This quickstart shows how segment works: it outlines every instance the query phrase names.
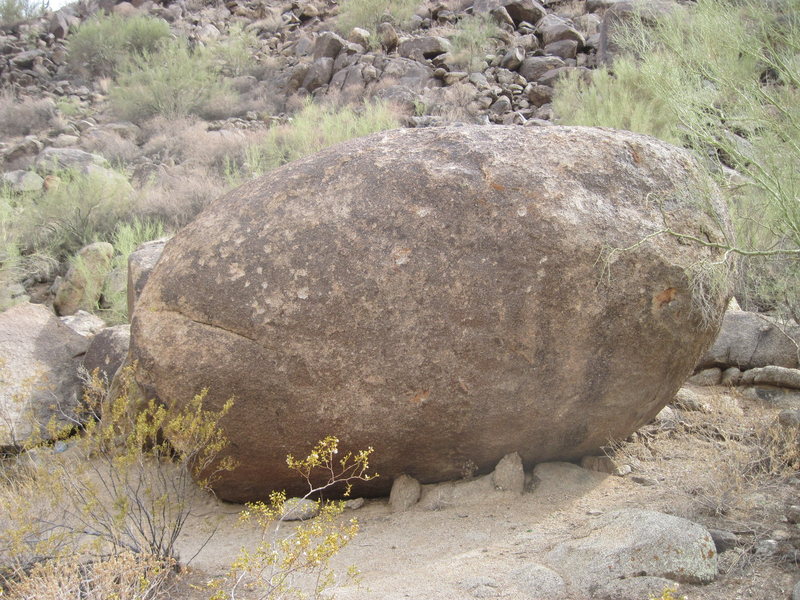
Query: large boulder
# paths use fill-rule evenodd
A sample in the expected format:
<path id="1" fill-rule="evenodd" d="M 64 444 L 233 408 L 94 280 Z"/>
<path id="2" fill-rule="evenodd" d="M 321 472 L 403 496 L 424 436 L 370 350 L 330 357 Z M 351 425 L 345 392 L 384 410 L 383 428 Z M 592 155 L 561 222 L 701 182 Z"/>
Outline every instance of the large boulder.
<path id="1" fill-rule="evenodd" d="M 733 366 L 743 370 L 769 366 L 777 366 L 789 368 L 800 368 L 800 354 L 796 340 L 800 340 L 800 327 L 777 324 L 764 315 L 734 309 L 726 312 L 719 334 L 711 347 L 703 356 L 698 365 L 699 369 L 715 366 L 724 367 Z"/>
<path id="2" fill-rule="evenodd" d="M 81 383 L 77 373 L 80 362 L 89 344 L 89 339 L 77 333 L 59 321 L 57 317 L 43 305 L 24 303 L 13 307 L 0 314 L 0 447 L 22 446 L 39 428 L 39 434 L 46 438 L 51 421 L 58 428 L 74 426 L 77 421 L 77 412 L 81 396 Z"/>
<path id="3" fill-rule="evenodd" d="M 143 292 L 132 323 L 131 359 L 138 360 L 137 380 L 143 390 L 170 404 L 184 402 L 208 386 L 207 404 L 214 409 L 233 395 L 237 401 L 224 421 L 239 468 L 220 477 L 215 488 L 221 499 L 240 501 L 264 497 L 272 488 L 301 492 L 305 483 L 286 467 L 285 454 L 303 455 L 320 438 L 336 434 L 347 449 L 375 448 L 374 468 L 382 477 L 358 487 L 355 493 L 387 493 L 393 479 L 404 472 L 424 483 L 459 478 L 467 464 L 487 473 L 505 455 L 517 451 L 526 466 L 552 459 L 577 459 L 649 422 L 671 399 L 717 332 L 727 294 L 694 296 L 686 268 L 720 256 L 717 250 L 654 234 L 668 224 L 675 229 L 704 237 L 724 215 L 724 206 L 686 153 L 654 139 L 625 132 L 586 128 L 463 127 L 388 131 L 342 144 L 285 166 L 220 198 L 168 243 Z M 628 251 L 610 253 L 608 248 L 636 246 Z"/>

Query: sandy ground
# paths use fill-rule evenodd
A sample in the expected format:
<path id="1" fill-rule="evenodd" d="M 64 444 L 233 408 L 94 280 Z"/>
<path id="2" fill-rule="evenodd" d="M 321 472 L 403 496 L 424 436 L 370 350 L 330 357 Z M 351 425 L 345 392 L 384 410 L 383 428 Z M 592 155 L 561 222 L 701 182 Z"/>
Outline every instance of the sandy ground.
<path id="1" fill-rule="evenodd" d="M 363 574 L 360 587 L 346 586 L 336 590 L 336 597 L 347 600 L 374 599 L 458 600 L 467 598 L 544 599 L 519 575 L 555 544 L 576 535 L 599 514 L 621 508 L 647 508 L 689 518 L 704 525 L 737 532 L 741 548 L 720 555 L 720 575 L 714 583 L 704 586 L 682 585 L 679 592 L 691 599 L 730 600 L 749 598 L 778 600 L 791 597 L 791 590 L 800 577 L 797 561 L 755 555 L 753 551 L 760 539 L 800 538 L 800 526 L 785 522 L 786 506 L 800 503 L 800 479 L 790 473 L 777 478 L 742 481 L 730 475 L 731 466 L 738 468 L 735 449 L 726 438 L 726 427 L 734 439 L 737 432 L 774 418 L 779 408 L 750 400 L 722 388 L 698 388 L 711 413 L 677 411 L 681 423 L 674 429 L 651 425 L 617 451 L 616 460 L 633 466 L 633 473 L 622 478 L 565 465 L 521 495 L 495 491 L 479 480 L 461 483 L 463 491 L 455 502 L 413 507 L 407 512 L 393 513 L 386 499 L 367 500 L 363 507 L 345 513 L 342 518 L 358 517 L 361 532 L 336 557 L 332 566 L 341 571 L 355 564 Z M 254 527 L 238 524 L 240 507 L 202 496 L 195 505 L 195 516 L 188 522 L 178 543 L 182 560 L 193 559 L 172 597 L 185 599 L 208 598 L 208 593 L 192 588 L 224 574 L 241 548 L 254 548 L 261 535 Z M 277 535 L 285 538 L 295 525 L 283 523 Z M 203 546 L 211 527 L 218 528 L 212 539 Z M 634 476 L 646 477 L 651 485 L 638 484 Z M 582 595 L 570 591 L 570 598 L 580 599 Z M 647 593 L 630 600 L 647 600 Z"/>

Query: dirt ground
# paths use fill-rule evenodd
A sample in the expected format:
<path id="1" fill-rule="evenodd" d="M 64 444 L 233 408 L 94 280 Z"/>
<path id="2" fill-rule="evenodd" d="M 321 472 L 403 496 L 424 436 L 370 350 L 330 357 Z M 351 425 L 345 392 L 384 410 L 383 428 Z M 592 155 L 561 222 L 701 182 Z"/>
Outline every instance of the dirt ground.
<path id="1" fill-rule="evenodd" d="M 617 447 L 613 455 L 618 464 L 629 464 L 633 472 L 623 477 L 568 467 L 565 476 L 539 481 L 522 496 L 486 489 L 478 482 L 468 485 L 458 501 L 417 507 L 393 514 L 386 499 L 368 499 L 360 509 L 346 511 L 340 519 L 358 518 L 360 533 L 335 558 L 332 565 L 341 573 L 353 564 L 361 571 L 361 584 L 335 589 L 336 597 L 346 600 L 381 599 L 451 600 L 473 598 L 534 599 L 515 585 L 513 576 L 554 544 L 575 536 L 581 527 L 596 516 L 619 508 L 646 508 L 688 518 L 707 527 L 734 532 L 738 546 L 719 555 L 719 578 L 707 586 L 682 584 L 678 592 L 691 600 L 788 599 L 800 575 L 800 526 L 786 520 L 787 506 L 800 504 L 800 477 L 797 472 L 778 466 L 774 441 L 763 433 L 784 406 L 754 400 L 736 390 L 724 388 L 696 388 L 701 410 L 674 409 L 672 417 L 648 426 Z M 241 548 L 254 548 L 262 534 L 255 528 L 237 523 L 242 507 L 203 497 L 197 500 L 194 517 L 188 522 L 178 543 L 182 561 L 192 559 L 171 596 L 183 600 L 209 598 L 203 587 L 208 580 L 224 575 Z M 290 534 L 295 525 L 284 522 L 277 533 L 281 539 Z M 205 541 L 212 527 L 217 529 L 210 541 Z"/>

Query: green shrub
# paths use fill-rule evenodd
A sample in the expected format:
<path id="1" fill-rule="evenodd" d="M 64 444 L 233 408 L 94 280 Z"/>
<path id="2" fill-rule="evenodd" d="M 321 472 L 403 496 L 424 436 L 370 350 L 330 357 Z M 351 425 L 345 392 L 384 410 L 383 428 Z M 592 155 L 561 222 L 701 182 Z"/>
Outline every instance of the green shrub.
<path id="1" fill-rule="evenodd" d="M 48 8 L 49 4 L 47 0 L 0 0 L 0 25 L 11 25 L 41 16 Z"/>
<path id="2" fill-rule="evenodd" d="M 293 160 L 316 152 L 331 145 L 350 139 L 365 136 L 375 132 L 399 127 L 399 120 L 389 105 L 382 102 L 366 103 L 359 109 L 348 107 L 338 108 L 317 104 L 309 100 L 302 109 L 289 123 L 271 128 L 264 142 L 249 147 L 245 154 L 244 168 L 248 175 L 259 175 Z"/>
<path id="3" fill-rule="evenodd" d="M 133 55 L 119 70 L 117 85 L 111 89 L 111 101 L 114 112 L 121 118 L 136 122 L 159 115 L 169 118 L 175 118 L 201 113 L 203 109 L 216 101 L 228 91 L 218 72 L 211 54 L 201 49 L 191 52 L 184 40 L 171 40 L 161 44 L 156 51 Z"/>
<path id="4" fill-rule="evenodd" d="M 209 45 L 209 50 L 214 59 L 220 62 L 222 70 L 226 75 L 237 76 L 247 74 L 255 65 L 254 55 L 259 47 L 259 41 L 254 31 L 248 31 L 240 24 L 236 23 L 231 25 L 227 36 Z"/>
<path id="5" fill-rule="evenodd" d="M 131 58 L 155 51 L 159 44 L 170 36 L 169 24 L 161 19 L 144 16 L 127 18 L 112 15 L 97 17 L 84 23 L 70 38 L 68 58 L 71 65 L 75 68 L 85 69 L 91 74 L 97 76 L 114 76 L 122 65 Z"/>
<path id="6" fill-rule="evenodd" d="M 500 30 L 490 15 L 482 14 L 483 15 L 468 16 L 461 19 L 457 25 L 457 31 L 450 39 L 452 46 L 451 52 L 458 64 L 468 68 L 470 72 L 482 70 L 486 53 L 491 50 L 496 41 L 494 38 Z"/>
<path id="7" fill-rule="evenodd" d="M 613 67 L 594 71 L 588 84 L 571 77 L 557 85 L 553 108 L 560 123 L 620 127 L 657 136 L 688 148 L 707 165 L 727 193 L 738 240 L 727 253 L 747 258 L 736 294 L 748 307 L 779 309 L 796 319 L 800 318 L 800 184 L 800 12 L 800 0 L 776 0 L 767 11 L 757 0 L 700 0 L 694 5 L 677 9 L 653 23 L 635 19 L 620 33 L 621 55 L 615 59 Z"/>
<path id="8" fill-rule="evenodd" d="M 346 36 L 355 27 L 366 29 L 374 35 L 379 24 L 383 21 L 388 21 L 400 27 L 406 27 L 420 4 L 419 0 L 346 0 L 342 3 L 337 23 L 337 29 Z"/>

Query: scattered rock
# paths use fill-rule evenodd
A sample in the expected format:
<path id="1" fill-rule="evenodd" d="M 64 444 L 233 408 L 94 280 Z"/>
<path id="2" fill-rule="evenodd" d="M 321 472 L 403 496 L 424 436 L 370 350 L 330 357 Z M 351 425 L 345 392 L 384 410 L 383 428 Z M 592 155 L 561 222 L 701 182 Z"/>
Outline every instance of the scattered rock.
<path id="1" fill-rule="evenodd" d="M 360 509 L 363 506 L 365 502 L 364 498 L 357 498 L 349 500 L 344 502 L 345 509 L 354 510 Z"/>
<path id="2" fill-rule="evenodd" d="M 129 255 L 128 264 L 127 303 L 129 318 L 133 315 L 135 306 L 147 280 L 152 270 L 158 261 L 169 238 L 162 238 L 162 239 L 146 242 L 137 247 L 136 250 Z"/>
<path id="3" fill-rule="evenodd" d="M 598 581 L 644 576 L 661 577 L 683 583 L 710 583 L 717 576 L 717 555 L 711 535 L 705 528 L 688 520 L 650 510 L 634 509 L 623 509 L 604 514 L 585 526 L 585 531 L 576 532 L 580 537 L 561 543 L 544 555 L 546 563 L 558 569 L 567 578 L 567 582 L 584 591 Z"/>
<path id="4" fill-rule="evenodd" d="M 656 486 L 658 483 L 658 481 L 654 479 L 645 476 L 633 475 L 630 479 L 635 483 L 644 486 Z"/>
<path id="5" fill-rule="evenodd" d="M 675 411 L 669 406 L 665 406 L 656 416 L 654 419 L 654 423 L 663 428 L 674 428 L 678 422 L 678 417 Z"/>
<path id="6" fill-rule="evenodd" d="M 525 477 L 522 460 L 519 453 L 515 452 L 505 456 L 497 465 L 492 475 L 492 479 L 495 489 L 520 494 L 524 491 Z"/>
<path id="7" fill-rule="evenodd" d="M 684 387 L 679 389 L 673 402 L 674 405 L 683 410 L 710 413 L 712 409 L 710 404 L 701 400 L 698 394 L 689 388 Z"/>
<path id="8" fill-rule="evenodd" d="M 70 315 L 80 309 L 91 310 L 96 307 L 102 293 L 103 283 L 109 270 L 114 251 L 113 246 L 106 242 L 97 242 L 84 247 L 78 252 L 75 260 L 57 290 L 53 305 L 59 315 Z"/>
<path id="9" fill-rule="evenodd" d="M 40 191 L 43 187 L 44 183 L 44 179 L 32 171 L 16 170 L 7 172 L 2 174 L 2 182 L 10 188 L 14 192 L 19 193 Z"/>
<path id="10" fill-rule="evenodd" d="M 498 9 L 502 8 L 513 21 L 515 25 L 525 22 L 532 24 L 538 23 L 547 13 L 545 9 L 537 2 L 533 0 L 476 0 L 473 4 L 473 10 L 475 14 L 483 14 L 492 13 Z"/>
<path id="11" fill-rule="evenodd" d="M 581 467 L 588 470 L 620 476 L 625 476 L 631 472 L 631 465 L 618 465 L 611 457 L 603 455 L 604 456 L 586 456 L 581 459 Z"/>
<path id="12" fill-rule="evenodd" d="M 531 563 L 511 574 L 511 579 L 515 585 L 524 595 L 527 600 L 567 600 L 569 597 L 564 579 L 555 571 L 543 565 L 535 563 Z"/>
<path id="13" fill-rule="evenodd" d="M 74 314 L 60 317 L 60 321 L 77 333 L 85 337 L 91 338 L 104 329 L 107 325 L 105 321 L 100 317 L 96 315 L 83 310 L 77 310 Z"/>
<path id="14" fill-rule="evenodd" d="M 47 438 L 47 424 L 52 419 L 57 427 L 75 426 L 77 419 L 76 411 L 81 397 L 81 385 L 77 369 L 90 341 L 65 325 L 44 306 L 26 303 L 16 305 L 0 314 L 0 369 L 4 383 L 0 388 L 0 447 L 20 446 L 31 436 L 35 426 L 40 426 L 42 435 Z"/>
<path id="15" fill-rule="evenodd" d="M 107 327 L 94 336 L 87 350 L 83 360 L 83 366 L 90 374 L 97 368 L 101 378 L 106 382 L 111 382 L 115 374 L 124 361 L 128 352 L 130 340 L 130 325 L 124 324 L 111 327 Z"/>
<path id="16" fill-rule="evenodd" d="M 740 385 L 749 385 L 762 384 L 785 388 L 796 389 L 800 389 L 800 369 L 788 368 L 776 366 L 765 366 L 767 367 L 756 368 L 745 371 L 742 375 L 740 381 Z"/>
<path id="17" fill-rule="evenodd" d="M 744 371 L 756 368 L 770 366 L 778 366 L 796 369 L 800 367 L 798 360 L 798 349 L 791 338 L 800 339 L 800 326 L 779 326 L 765 317 L 755 313 L 738 310 L 728 310 L 724 317 L 721 329 L 714 343 L 698 363 L 698 367 L 721 366 L 734 366 Z"/>
<path id="18" fill-rule="evenodd" d="M 309 499 L 294 497 L 286 500 L 280 517 L 282 521 L 304 521 L 316 517 L 320 511 L 320 506 L 319 502 Z"/>
<path id="19" fill-rule="evenodd" d="M 701 386 L 714 386 L 720 384 L 722 376 L 722 371 L 718 368 L 708 368 L 710 369 L 705 369 L 688 378 L 687 382 L 694 385 Z"/>
<path id="20" fill-rule="evenodd" d="M 108 167 L 108 161 L 100 155 L 88 153 L 82 150 L 71 148 L 51 148 L 45 149 L 39 153 L 34 162 L 36 169 L 43 174 L 56 174 L 62 171 L 69 170 L 83 173 L 87 173 L 91 166 L 106 168 Z"/>
<path id="21" fill-rule="evenodd" d="M 451 47 L 450 43 L 446 38 L 435 36 L 425 36 L 410 39 L 400 42 L 398 49 L 398 53 L 405 58 L 413 58 L 414 52 L 419 52 L 426 59 L 434 58 L 449 51 Z"/>
<path id="22" fill-rule="evenodd" d="M 738 547 L 739 540 L 736 534 L 730 531 L 715 529 L 709 529 L 709 532 L 714 542 L 717 553 L 722 553 L 735 548 Z"/>
<path id="23" fill-rule="evenodd" d="M 419 501 L 421 492 L 421 485 L 417 480 L 407 475 L 403 474 L 394 479 L 389 498 L 389 504 L 393 512 L 402 512 L 407 510 L 413 506 Z"/>

